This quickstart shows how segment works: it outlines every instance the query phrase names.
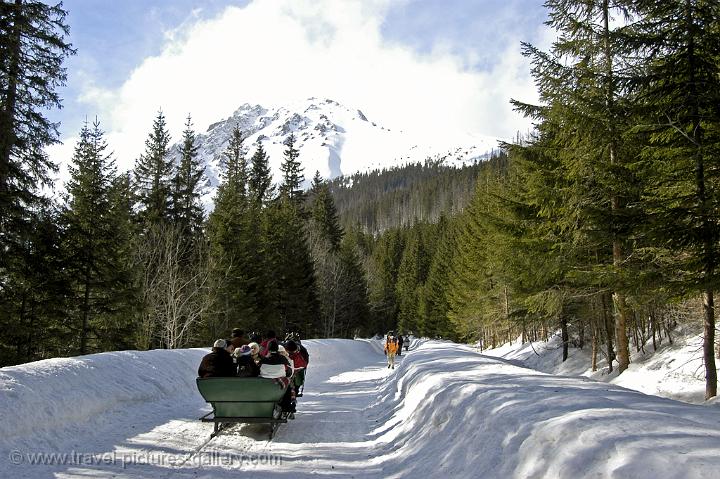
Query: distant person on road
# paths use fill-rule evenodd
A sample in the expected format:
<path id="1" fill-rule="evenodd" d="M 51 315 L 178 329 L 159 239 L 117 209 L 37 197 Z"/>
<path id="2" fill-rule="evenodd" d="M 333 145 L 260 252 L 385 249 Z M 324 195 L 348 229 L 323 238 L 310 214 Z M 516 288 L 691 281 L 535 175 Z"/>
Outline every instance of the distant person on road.
<path id="1" fill-rule="evenodd" d="M 225 339 L 219 339 L 213 344 L 212 352 L 203 357 L 198 370 L 198 376 L 202 378 L 213 377 L 231 377 L 236 375 L 236 368 L 232 357 L 226 348 L 227 345 Z"/>
<path id="2" fill-rule="evenodd" d="M 403 343 L 404 343 L 403 335 L 401 333 L 397 338 L 398 347 L 397 348 L 397 356 L 401 356 Z"/>
<path id="3" fill-rule="evenodd" d="M 385 354 L 387 357 L 388 364 L 388 368 L 394 369 L 395 361 L 395 356 L 397 352 L 398 348 L 398 344 L 397 339 L 394 335 L 389 335 L 386 340 L 384 350 Z"/>

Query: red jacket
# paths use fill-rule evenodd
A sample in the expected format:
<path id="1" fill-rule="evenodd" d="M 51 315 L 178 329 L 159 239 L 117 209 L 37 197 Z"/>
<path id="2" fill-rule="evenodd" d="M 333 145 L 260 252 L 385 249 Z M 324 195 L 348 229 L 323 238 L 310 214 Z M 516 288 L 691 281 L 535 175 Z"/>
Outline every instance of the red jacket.
<path id="1" fill-rule="evenodd" d="M 308 364 L 302 355 L 299 351 L 294 351 L 296 352 L 289 352 L 289 356 L 293 361 L 294 368 L 298 369 L 301 368 L 306 368 Z"/>
<path id="2" fill-rule="evenodd" d="M 259 355 L 262 357 L 267 357 L 269 353 L 268 348 L 268 344 L 273 341 L 278 342 L 279 345 L 279 341 L 277 339 L 277 338 L 272 337 L 274 338 L 268 338 L 264 340 L 260 343 L 260 350 Z"/>

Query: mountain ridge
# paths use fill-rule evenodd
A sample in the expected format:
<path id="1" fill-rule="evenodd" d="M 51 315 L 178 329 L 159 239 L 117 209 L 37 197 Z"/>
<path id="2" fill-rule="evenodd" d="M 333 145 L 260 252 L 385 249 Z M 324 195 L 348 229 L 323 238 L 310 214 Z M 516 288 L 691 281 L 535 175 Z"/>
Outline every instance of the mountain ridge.
<path id="1" fill-rule="evenodd" d="M 303 166 L 307 186 L 316 170 L 325 178 L 331 179 L 365 171 L 380 170 L 431 159 L 459 166 L 487 158 L 498 142 L 494 138 L 477 135 L 464 135 L 460 141 L 451 143 L 434 138 L 421 138 L 401 130 L 387 128 L 378 121 L 371 120 L 361 109 L 348 107 L 332 99 L 312 97 L 283 106 L 266 106 L 248 103 L 239 106 L 230 117 L 210 124 L 205 131 L 196 135 L 198 156 L 205 167 L 206 181 L 201 190 L 206 211 L 212 210 L 213 199 L 221 177 L 221 158 L 235 126 L 239 126 L 245 139 L 243 144 L 247 157 L 253 154 L 260 142 L 268 155 L 271 171 L 276 182 L 280 181 L 280 168 L 286 141 L 290 134 L 295 134 L 297 147 L 300 152 L 299 160 Z M 180 157 L 180 142 L 176 142 L 170 149 L 170 155 L 176 163 Z"/>

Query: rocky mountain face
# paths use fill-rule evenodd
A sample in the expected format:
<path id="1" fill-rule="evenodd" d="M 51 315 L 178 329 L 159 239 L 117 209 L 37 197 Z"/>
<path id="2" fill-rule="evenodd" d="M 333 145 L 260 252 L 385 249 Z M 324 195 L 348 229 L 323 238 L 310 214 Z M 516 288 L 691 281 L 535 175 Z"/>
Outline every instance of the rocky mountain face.
<path id="1" fill-rule="evenodd" d="M 443 160 L 449 164 L 462 164 L 484 158 L 497 145 L 494 138 L 473 136 L 464 141 L 462 145 L 448 145 L 430 138 L 418 138 L 399 130 L 391 130 L 368 118 L 361 110 L 348 107 L 330 99 L 310 98 L 290 105 L 275 108 L 246 104 L 239 107 L 230 118 L 209 125 L 206 132 L 197 134 L 198 155 L 206 166 L 207 181 L 204 187 L 203 200 L 207 208 L 211 210 L 213 196 L 220 181 L 221 159 L 229 141 L 233 129 L 237 124 L 244 133 L 244 145 L 249 159 L 261 142 L 269 157 L 269 161 L 276 181 L 280 180 L 279 172 L 286 140 L 294 132 L 305 176 L 308 183 L 317 170 L 325 178 L 333 178 L 344 175 L 424 161 L 429 158 Z M 172 154 L 179 158 L 179 143 L 172 147 Z"/>

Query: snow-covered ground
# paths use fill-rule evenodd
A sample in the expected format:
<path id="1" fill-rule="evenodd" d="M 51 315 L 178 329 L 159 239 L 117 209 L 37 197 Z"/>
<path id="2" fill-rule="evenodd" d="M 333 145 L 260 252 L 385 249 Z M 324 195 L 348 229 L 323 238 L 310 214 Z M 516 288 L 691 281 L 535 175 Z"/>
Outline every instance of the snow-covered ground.
<path id="1" fill-rule="evenodd" d="M 590 369 L 591 345 L 587 344 L 581 349 L 570 347 L 568 360 L 562 362 L 562 341 L 558 334 L 547 341 L 521 343 L 519 339 L 496 348 L 483 351 L 484 354 L 509 360 L 513 363 L 551 374 L 583 376 L 600 381 L 611 383 L 646 393 L 697 404 L 705 403 L 705 390 L 704 367 L 702 353 L 703 333 L 686 325 L 677 327 L 673 332 L 673 343 L 664 338 L 654 350 L 651 339 L 640 351 L 632 350 L 630 367 L 619 376 L 617 370 L 617 361 L 614 362 L 615 369 L 612 373 L 608 373 L 607 361 L 598 353 L 598 370 L 594 372 Z M 720 405 L 715 398 L 708 403 Z"/>
<path id="2" fill-rule="evenodd" d="M 720 466 L 720 408 L 681 403 L 586 378 L 550 375 L 478 353 L 473 347 L 438 341 L 414 341 L 394 370 L 387 370 L 379 341 L 314 340 L 304 342 L 312 355 L 305 394 L 299 401 L 297 419 L 281 426 L 272 441 L 267 440 L 267 425 L 236 425 L 208 442 L 212 426 L 196 419 L 209 410 L 194 386 L 196 367 L 205 350 L 104 353 L 80 358 L 56 359 L 0 369 L 0 477 L 116 477 L 120 478 L 211 477 L 426 477 L 541 478 L 613 477 L 684 478 L 716 477 Z M 36 463 L 55 459 L 54 466 Z"/>

